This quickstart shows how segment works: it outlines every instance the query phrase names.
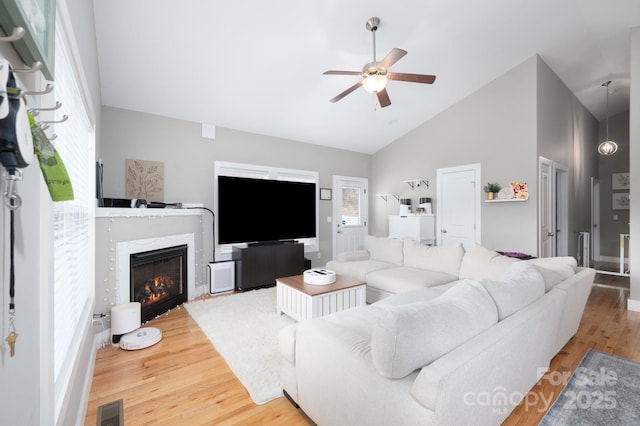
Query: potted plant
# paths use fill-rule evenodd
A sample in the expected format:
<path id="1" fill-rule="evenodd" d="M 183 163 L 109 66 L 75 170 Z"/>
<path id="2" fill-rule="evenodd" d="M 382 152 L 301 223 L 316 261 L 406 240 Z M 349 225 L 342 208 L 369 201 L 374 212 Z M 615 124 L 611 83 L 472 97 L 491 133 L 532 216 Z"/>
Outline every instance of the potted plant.
<path id="1" fill-rule="evenodd" d="M 487 199 L 489 200 L 493 200 L 494 198 L 494 194 L 500 191 L 501 187 L 497 182 L 488 182 L 483 188 L 484 190 L 487 194 Z"/>

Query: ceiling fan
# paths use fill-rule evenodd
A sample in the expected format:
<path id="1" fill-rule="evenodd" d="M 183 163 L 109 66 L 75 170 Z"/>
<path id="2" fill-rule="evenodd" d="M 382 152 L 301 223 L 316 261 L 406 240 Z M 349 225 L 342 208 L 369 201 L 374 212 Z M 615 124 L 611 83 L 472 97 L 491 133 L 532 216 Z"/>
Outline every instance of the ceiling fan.
<path id="1" fill-rule="evenodd" d="M 375 35 L 380 23 L 380 18 L 373 17 L 366 21 L 366 28 L 373 33 L 373 61 L 365 65 L 361 71 L 348 71 L 330 70 L 323 73 L 325 75 L 357 75 L 362 77 L 362 80 L 342 92 L 329 101 L 335 103 L 362 86 L 366 90 L 371 93 L 375 93 L 381 107 L 392 105 L 386 89 L 387 80 L 393 80 L 429 84 L 434 83 L 436 77 L 432 75 L 389 72 L 389 68 L 409 52 L 398 48 L 393 49 L 380 61 L 376 61 L 376 40 Z"/>

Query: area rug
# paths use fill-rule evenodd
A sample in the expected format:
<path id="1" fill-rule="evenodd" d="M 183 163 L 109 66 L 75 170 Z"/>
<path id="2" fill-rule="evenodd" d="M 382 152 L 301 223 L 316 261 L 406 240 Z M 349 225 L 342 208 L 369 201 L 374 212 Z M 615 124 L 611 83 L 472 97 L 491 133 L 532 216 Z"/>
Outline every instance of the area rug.
<path id="1" fill-rule="evenodd" d="M 560 425 L 605 425 L 609 426 L 620 425 L 635 425 L 640 424 L 640 363 L 616 356 L 590 349 L 569 379 L 566 385 L 555 402 L 539 424 L 543 426 Z"/>
<path id="2" fill-rule="evenodd" d="M 280 360 L 278 350 L 278 331 L 295 321 L 285 315 L 276 315 L 276 287 L 267 288 L 186 303 L 184 306 L 249 393 L 253 401 L 259 405 L 282 396 L 283 392 L 279 384 Z"/>

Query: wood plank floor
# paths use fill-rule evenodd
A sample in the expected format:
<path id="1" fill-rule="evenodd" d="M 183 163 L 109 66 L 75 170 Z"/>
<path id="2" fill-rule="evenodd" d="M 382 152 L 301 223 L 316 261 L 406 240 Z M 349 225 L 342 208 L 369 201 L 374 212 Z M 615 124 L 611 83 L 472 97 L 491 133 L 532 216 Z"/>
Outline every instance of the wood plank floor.
<path id="1" fill-rule="evenodd" d="M 248 424 L 291 425 L 312 425 L 311 421 L 283 397 L 260 406 L 255 405 L 243 387 L 185 309 L 179 307 L 147 324 L 163 330 L 163 340 L 153 347 L 138 351 L 125 351 L 111 347 L 98 350 L 94 375 L 87 411 L 85 426 L 95 426 L 98 406 L 123 398 L 125 425 L 237 425 Z M 587 305 L 578 333 L 552 361 L 550 371 L 569 374 L 575 369 L 586 352 L 590 348 L 640 361 L 640 313 L 626 311 L 627 289 L 594 286 Z M 506 421 L 504 425 L 537 425 L 564 385 L 561 380 L 554 380 L 555 374 L 536 385 Z M 598 276 L 596 282 L 606 284 L 607 276 Z"/>

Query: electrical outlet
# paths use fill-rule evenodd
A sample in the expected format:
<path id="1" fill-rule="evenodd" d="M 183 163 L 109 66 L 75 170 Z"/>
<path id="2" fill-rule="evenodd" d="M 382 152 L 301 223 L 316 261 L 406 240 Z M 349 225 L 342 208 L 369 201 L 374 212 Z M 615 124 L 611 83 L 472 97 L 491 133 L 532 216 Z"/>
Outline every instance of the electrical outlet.
<path id="1" fill-rule="evenodd" d="M 320 252 L 317 253 L 317 258 L 320 259 L 321 259 L 322 253 Z"/>
<path id="2" fill-rule="evenodd" d="M 613 216 L 613 221 L 617 221 L 618 220 L 618 216 L 619 215 L 615 214 Z"/>
<path id="3" fill-rule="evenodd" d="M 332 222 L 332 217 L 330 216 L 327 217 L 327 222 L 330 223 Z"/>

